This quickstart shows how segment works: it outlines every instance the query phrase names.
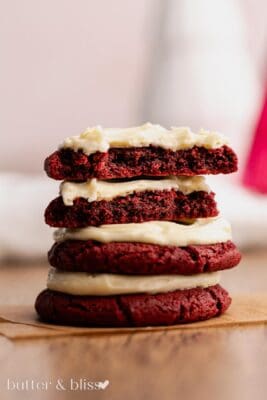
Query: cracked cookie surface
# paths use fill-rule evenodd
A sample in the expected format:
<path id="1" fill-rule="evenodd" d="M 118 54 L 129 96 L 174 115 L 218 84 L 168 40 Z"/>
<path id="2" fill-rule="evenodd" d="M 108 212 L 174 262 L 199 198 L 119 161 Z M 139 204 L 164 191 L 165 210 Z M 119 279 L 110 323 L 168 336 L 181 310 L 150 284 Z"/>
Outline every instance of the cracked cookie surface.
<path id="1" fill-rule="evenodd" d="M 52 247 L 48 254 L 49 261 L 52 266 L 62 270 L 95 273 L 142 274 L 178 274 L 189 275 L 198 273 L 209 272 L 232 268 L 239 263 L 241 256 L 235 245 L 232 241 L 210 245 L 193 245 L 185 247 L 167 246 L 162 246 L 153 244 L 120 242 L 102 243 L 90 240 L 86 241 L 76 240 L 68 240 L 63 242 L 55 243 Z"/>
<path id="2" fill-rule="evenodd" d="M 152 295 L 148 294 L 107 296 L 76 296 L 54 291 L 47 289 L 40 293 L 36 299 L 35 308 L 40 317 L 43 321 L 55 323 L 82 326 L 117 327 L 135 327 L 165 325 L 171 325 L 194 322 L 209 319 L 217 316 L 225 312 L 231 303 L 231 299 L 226 290 L 219 285 L 215 285 L 207 288 L 197 288 Z"/>

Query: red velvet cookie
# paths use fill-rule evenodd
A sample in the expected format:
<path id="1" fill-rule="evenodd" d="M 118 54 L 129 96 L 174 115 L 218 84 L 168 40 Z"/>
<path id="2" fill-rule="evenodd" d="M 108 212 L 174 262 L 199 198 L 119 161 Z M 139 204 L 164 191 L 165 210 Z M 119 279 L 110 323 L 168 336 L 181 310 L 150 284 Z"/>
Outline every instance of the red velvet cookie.
<path id="1" fill-rule="evenodd" d="M 115 327 L 133 327 L 171 325 L 194 322 L 209 319 L 217 316 L 226 311 L 232 301 L 226 290 L 219 285 L 215 285 L 207 288 L 198 288 L 171 292 L 153 295 L 147 294 L 120 295 L 114 296 L 76 296 L 49 290 L 47 289 L 40 293 L 36 300 L 35 307 L 38 314 L 43 321 L 61 324 L 84 326 Z"/>
<path id="2" fill-rule="evenodd" d="M 72 206 L 65 206 L 62 197 L 55 198 L 48 206 L 45 212 L 45 220 L 48 225 L 55 227 L 78 228 L 89 226 L 96 226 L 104 224 L 138 223 L 142 222 L 155 220 L 168 221 L 177 221 L 185 219 L 213 217 L 219 215 L 214 198 L 214 193 L 208 193 L 203 191 L 193 192 L 187 195 L 179 191 L 171 190 L 137 192 L 124 197 L 117 197 L 109 201 L 105 200 L 89 202 L 83 198 L 76 198 Z"/>
<path id="3" fill-rule="evenodd" d="M 209 272 L 232 268 L 239 263 L 241 256 L 234 243 L 230 241 L 209 245 L 197 245 L 184 247 L 168 246 L 162 246 L 153 244 L 120 242 L 102 243 L 94 241 L 67 240 L 63 242 L 55 243 L 52 247 L 48 254 L 49 261 L 51 265 L 59 269 L 69 271 L 77 271 L 93 273 L 110 273 L 142 275 L 157 274 L 178 274 L 189 275 L 198 273 Z"/>
<path id="4" fill-rule="evenodd" d="M 128 178 L 142 176 L 159 176 L 180 175 L 188 176 L 210 174 L 229 173 L 237 171 L 237 158 L 232 149 L 225 145 L 221 147 L 213 149 L 209 149 L 195 146 L 189 149 L 174 151 L 152 146 L 136 148 L 112 148 L 106 153 L 97 152 L 87 156 L 81 150 L 76 152 L 71 149 L 60 149 L 49 156 L 45 161 L 45 170 L 51 178 L 59 180 L 82 181 L 95 177 L 101 179 Z"/>

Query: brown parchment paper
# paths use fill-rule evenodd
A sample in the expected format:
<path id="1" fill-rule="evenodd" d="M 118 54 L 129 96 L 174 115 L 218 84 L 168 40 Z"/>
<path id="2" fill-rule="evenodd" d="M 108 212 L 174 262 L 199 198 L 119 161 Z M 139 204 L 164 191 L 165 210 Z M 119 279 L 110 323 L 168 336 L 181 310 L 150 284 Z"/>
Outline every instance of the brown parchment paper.
<path id="1" fill-rule="evenodd" d="M 85 328 L 55 325 L 42 323 L 38 318 L 32 305 L 0 306 L 0 334 L 11 339 L 20 339 L 76 335 L 86 335 L 119 334 L 139 332 L 147 332 L 165 330 L 186 330 L 202 328 L 227 327 L 231 327 L 252 324 L 262 324 L 267 323 L 267 293 L 262 294 L 244 295 L 234 297 L 231 307 L 226 313 L 219 317 L 208 320 L 190 324 L 178 325 L 163 327 L 127 328 Z"/>

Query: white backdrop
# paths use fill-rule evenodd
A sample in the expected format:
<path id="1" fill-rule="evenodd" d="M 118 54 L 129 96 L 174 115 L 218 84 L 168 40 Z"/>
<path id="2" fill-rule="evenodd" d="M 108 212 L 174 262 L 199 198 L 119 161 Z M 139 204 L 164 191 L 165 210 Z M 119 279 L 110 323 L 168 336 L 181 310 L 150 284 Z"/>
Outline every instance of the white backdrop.
<path id="1" fill-rule="evenodd" d="M 47 179 L 42 171 L 44 158 L 54 150 L 64 137 L 78 133 L 88 126 L 99 124 L 106 126 L 130 126 L 149 120 L 170 125 L 191 125 L 195 130 L 201 127 L 221 131 L 230 136 L 243 163 L 246 149 L 250 141 L 265 85 L 267 45 L 267 2 L 263 0 L 151 0 L 45 0 L 2 0 L 0 16 L 0 47 L 1 55 L 0 78 L 0 198 L 0 257 L 43 256 L 51 244 L 51 232 L 43 223 L 44 208 L 57 194 L 58 183 Z M 220 207 L 233 223 L 236 241 L 243 245 L 266 245 L 267 229 L 266 198 L 248 192 L 234 184 L 231 177 L 213 180 L 221 202 Z"/>

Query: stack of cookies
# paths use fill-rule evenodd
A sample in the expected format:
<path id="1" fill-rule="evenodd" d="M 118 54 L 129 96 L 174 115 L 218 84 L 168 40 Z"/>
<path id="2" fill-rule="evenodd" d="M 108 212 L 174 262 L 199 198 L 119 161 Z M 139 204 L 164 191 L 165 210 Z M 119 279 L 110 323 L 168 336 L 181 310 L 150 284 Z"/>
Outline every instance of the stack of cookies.
<path id="1" fill-rule="evenodd" d="M 48 254 L 51 267 L 48 275 L 47 288 L 37 296 L 35 307 L 42 320 L 55 323 L 90 326 L 134 326 L 169 325 L 204 320 L 220 315 L 229 307 L 231 300 L 226 290 L 219 285 L 220 270 L 232 268 L 240 262 L 240 254 L 232 241 L 230 224 L 219 215 L 214 195 L 201 175 L 209 174 L 230 173 L 237 170 L 237 157 L 223 136 L 217 133 L 201 130 L 197 135 L 188 128 L 181 127 L 168 130 L 160 126 L 148 123 L 143 126 L 125 129 L 104 129 L 99 126 L 88 129 L 80 135 L 67 138 L 56 152 L 45 160 L 45 170 L 52 179 L 61 180 L 60 195 L 49 204 L 44 215 L 47 225 L 58 228 L 55 232 L 55 242 Z"/>

